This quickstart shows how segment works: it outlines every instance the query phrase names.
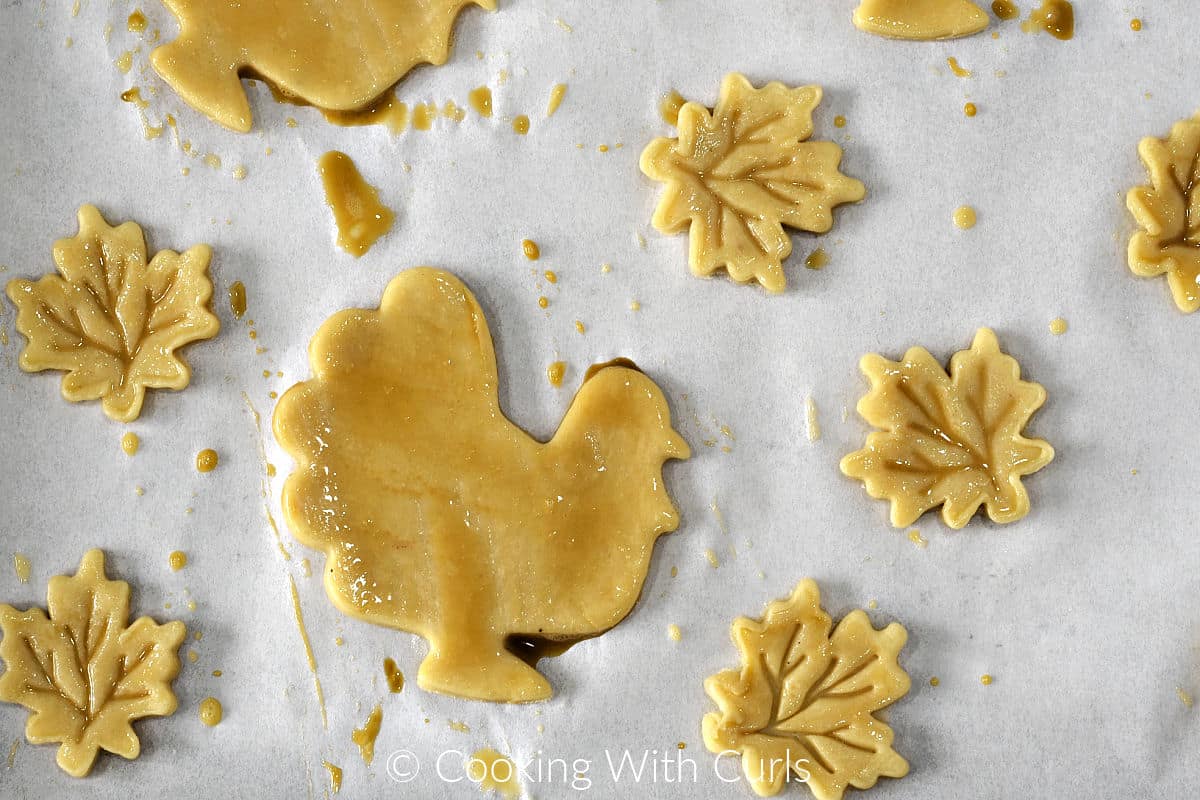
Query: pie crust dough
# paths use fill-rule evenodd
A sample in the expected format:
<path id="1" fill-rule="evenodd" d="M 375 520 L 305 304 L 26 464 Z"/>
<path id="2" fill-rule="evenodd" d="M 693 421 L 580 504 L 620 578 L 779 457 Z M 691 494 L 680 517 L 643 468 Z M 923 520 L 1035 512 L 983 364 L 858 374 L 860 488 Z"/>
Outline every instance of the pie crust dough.
<path id="1" fill-rule="evenodd" d="M 1200 309 L 1200 169 L 1200 116 L 1175 123 L 1166 139 L 1147 137 L 1139 143 L 1138 152 L 1149 174 L 1151 185 L 1132 188 L 1127 195 L 1127 206 L 1142 229 L 1132 236 L 1128 249 L 1129 267 L 1137 276 L 1152 277 L 1165 274 L 1176 305 L 1186 314 Z"/>
<path id="2" fill-rule="evenodd" d="M 212 250 L 206 245 L 196 245 L 181 254 L 168 250 L 158 252 L 147 264 L 147 249 L 141 227 L 131 221 L 111 228 L 95 207 L 86 204 L 78 211 L 79 235 L 55 242 L 52 253 L 60 275 L 46 275 L 36 281 L 15 278 L 7 284 L 6 292 L 18 310 L 16 329 L 28 339 L 18 361 L 23 371 L 63 370 L 62 397 L 71 402 L 100 399 L 104 413 L 114 421 L 131 422 L 140 415 L 146 388 L 184 389 L 190 381 L 191 369 L 177 349 L 191 342 L 212 338 L 220 329 L 218 318 L 209 310 L 213 289 L 207 270 Z"/>
<path id="3" fill-rule="evenodd" d="M 853 22 L 861 31 L 885 37 L 914 40 L 935 40 L 956 38 L 973 35 L 985 29 L 989 23 L 989 18 L 985 11 L 969 0 L 863 0 L 853 14 Z"/>
<path id="4" fill-rule="evenodd" d="M 1021 380 L 1017 360 L 1001 352 L 993 330 L 980 328 L 970 349 L 958 352 L 951 358 L 949 375 L 924 347 L 912 347 L 898 363 L 873 354 L 862 357 L 860 367 L 871 383 L 871 391 L 858 402 L 858 414 L 879 430 L 868 435 L 865 447 L 841 459 L 842 473 L 862 481 L 871 497 L 891 500 L 891 524 L 898 528 L 908 527 L 929 509 L 942 505 L 942 518 L 950 528 L 962 529 L 983 505 L 992 521 L 1003 524 L 1023 518 L 1029 511 L 1029 498 L 1020 478 L 1041 469 L 1053 459 L 1054 450 L 1045 440 L 1024 438 L 1021 431 L 1047 397 L 1042 385 Z"/>
<path id="5" fill-rule="evenodd" d="M 677 116 L 678 138 L 657 138 L 641 154 L 640 167 L 648 177 L 667 184 L 651 221 L 660 232 L 671 235 L 689 228 L 689 266 L 696 276 L 708 276 L 723 268 L 738 282 L 756 280 L 771 292 L 782 292 L 786 284 L 781 262 L 791 254 L 792 242 L 783 225 L 815 233 L 827 232 L 833 224 L 832 209 L 842 203 L 860 201 L 865 195 L 864 184 L 837 171 L 843 151 L 835 142 L 806 141 L 813 132 L 812 113 L 823 95 L 819 86 L 789 88 L 776 81 L 756 90 L 744 76 L 735 73 L 725 77 L 713 112 L 695 101 L 683 104 Z"/>
<path id="6" fill-rule="evenodd" d="M 183 622 L 175 621 L 160 625 L 144 616 L 129 624 L 130 586 L 125 582 L 106 579 L 104 553 L 96 548 L 85 554 L 75 575 L 50 578 L 47 590 L 48 615 L 36 607 L 23 612 L 7 605 L 0 605 L 0 656 L 7 668 L 0 677 L 0 700 L 25 706 L 30 711 L 25 736 L 31 744 L 59 743 L 57 764 L 73 777 L 88 775 L 100 749 L 134 760 L 140 754 L 140 742 L 130 723 L 146 716 L 170 716 L 178 706 L 171 685 L 181 668 L 177 652 L 187 634 Z"/>
<path id="7" fill-rule="evenodd" d="M 392 227 L 395 217 L 394 212 L 380 201 L 377 189 L 365 180 L 350 157 L 339 151 L 329 151 L 318 160 L 318 171 L 322 181 L 326 202 L 332 211 L 337 231 L 337 242 L 339 247 L 356 258 L 366 254 L 378 238 L 386 234 Z"/>
<path id="8" fill-rule="evenodd" d="M 448 59 L 454 22 L 462 9 L 473 4 L 494 11 L 496 0 L 256 0 L 247 3 L 228 0 L 162 0 L 179 21 L 180 37 L 153 50 L 150 57 L 153 67 L 189 105 L 223 125 L 241 133 L 252 129 L 251 110 L 240 79 L 243 74 L 255 74 L 287 93 L 325 110 L 344 111 L 362 109 L 378 98 L 419 63 L 443 64 Z"/>
<path id="9" fill-rule="evenodd" d="M 742 660 L 741 668 L 723 671 L 705 680 L 705 690 L 720 709 L 703 717 L 703 736 L 706 747 L 715 754 L 740 753 L 744 775 L 759 796 L 776 796 L 787 782 L 803 781 L 818 800 L 840 800 L 847 786 L 863 789 L 872 787 L 880 776 L 902 777 L 908 773 L 909 763 L 892 748 L 893 730 L 873 714 L 904 696 L 910 688 L 910 678 L 897 662 L 908 632 L 898 622 L 876 631 L 864 610 L 852 610 L 834 629 L 830 616 L 821 608 L 818 586 L 812 579 L 804 579 L 789 598 L 769 603 L 761 619 L 738 618 L 731 626 L 731 636 Z"/>
<path id="10" fill-rule="evenodd" d="M 649 378 L 626 362 L 592 367 L 553 439 L 543 444 L 506 419 L 499 406 L 497 367 L 487 320 L 475 298 L 455 276 L 434 268 L 405 270 L 388 285 L 379 309 L 348 309 L 327 320 L 308 347 L 313 378 L 291 388 L 280 400 L 273 417 L 276 440 L 297 462 L 284 487 L 282 504 L 286 522 L 298 541 L 326 552 L 325 588 L 336 607 L 355 618 L 416 633 L 429 641 L 430 649 L 416 677 L 423 689 L 491 701 L 533 701 L 551 696 L 550 683 L 514 653 L 521 639 L 561 644 L 598 634 L 621 622 L 637 600 L 656 538 L 678 526 L 678 516 L 662 478 L 664 461 L 689 457 L 689 447 L 672 426 L 665 396 Z"/>

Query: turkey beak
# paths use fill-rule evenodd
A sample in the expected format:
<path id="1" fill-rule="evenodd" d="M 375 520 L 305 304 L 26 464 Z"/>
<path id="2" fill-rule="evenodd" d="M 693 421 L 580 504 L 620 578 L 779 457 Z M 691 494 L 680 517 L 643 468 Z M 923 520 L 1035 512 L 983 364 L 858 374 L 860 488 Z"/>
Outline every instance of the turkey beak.
<path id="1" fill-rule="evenodd" d="M 691 453 L 690 448 L 684 439 L 677 431 L 671 430 L 671 435 L 666 439 L 665 455 L 667 458 L 683 460 L 690 458 Z"/>

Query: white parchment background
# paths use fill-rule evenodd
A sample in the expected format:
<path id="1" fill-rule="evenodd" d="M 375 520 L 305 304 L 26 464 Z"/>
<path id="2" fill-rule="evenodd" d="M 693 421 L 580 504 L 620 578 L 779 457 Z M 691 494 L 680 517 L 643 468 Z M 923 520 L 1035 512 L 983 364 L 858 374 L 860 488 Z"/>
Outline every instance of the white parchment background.
<path id="1" fill-rule="evenodd" d="M 727 626 L 812 575 L 835 617 L 877 599 L 876 626 L 899 619 L 911 633 L 902 659 L 914 688 L 889 714 L 912 774 L 877 785 L 871 797 L 1181 797 L 1196 790 L 1197 722 L 1176 691 L 1200 692 L 1196 501 L 1198 325 L 1174 309 L 1164 282 L 1136 280 L 1126 269 L 1124 191 L 1144 179 L 1135 144 L 1195 110 L 1194 45 L 1200 13 L 1185 0 L 1080 2 L 1074 42 L 1022 34 L 1012 21 L 966 41 L 914 45 L 872 38 L 851 27 L 852 0 L 569 2 L 502 0 L 499 13 L 464 12 L 449 65 L 415 70 L 399 90 L 402 100 L 465 103 L 471 87 L 491 85 L 497 116 L 394 137 L 381 128 L 339 129 L 254 91 L 255 134 L 233 135 L 191 112 L 147 70 L 144 39 L 125 30 L 128 2 L 46 2 L 5 0 L 0 8 L 0 256 L 5 278 L 50 272 L 52 240 L 74 234 L 76 206 L 92 201 L 113 221 L 141 221 L 154 249 L 211 243 L 222 334 L 187 351 L 195 379 L 184 393 L 152 393 L 135 425 L 143 451 L 128 459 L 98 406 L 63 403 L 56 374 L 22 375 L 10 304 L 0 314 L 9 343 L 0 350 L 0 601 L 42 605 L 47 577 L 73 570 L 86 547 L 105 547 L 113 574 L 133 583 L 135 612 L 183 620 L 203 637 L 177 683 L 179 714 L 138 724 L 144 755 L 134 764 L 107 755 L 85 783 L 55 769 L 52 748 L 18 747 L 11 770 L 0 755 L 0 795 L 117 797 L 184 790 L 208 797 L 322 797 L 325 758 L 345 768 L 344 797 L 475 797 L 473 784 L 440 782 L 433 767 L 439 752 L 493 746 L 519 759 L 590 759 L 590 790 L 527 782 L 530 797 L 750 797 L 747 786 L 717 781 L 699 737 L 704 677 L 737 661 Z M 696 456 L 667 473 L 684 525 L 659 543 L 641 602 L 621 626 L 544 665 L 558 695 L 540 706 L 494 706 L 428 694 L 414 686 L 421 640 L 343 618 L 298 564 L 309 553 L 283 534 L 294 559 L 280 558 L 263 513 L 259 436 L 241 392 L 269 419 L 270 397 L 307 374 L 303 348 L 322 320 L 345 306 L 373 305 L 397 270 L 426 263 L 457 271 L 481 298 L 498 344 L 504 408 L 533 434 L 550 435 L 590 362 L 631 356 L 665 388 Z M 844 170 L 869 186 L 866 202 L 838 210 L 835 230 L 821 239 L 798 233 L 785 296 L 687 273 L 685 237 L 662 238 L 647 223 L 659 190 L 636 169 L 641 146 L 667 131 L 656 106 L 669 88 L 711 104 L 723 74 L 737 69 L 753 79 L 824 85 L 815 135 L 844 143 Z M 1029 429 L 1056 446 L 1057 460 L 1029 481 L 1033 513 L 1007 528 L 980 521 L 953 533 L 931 515 L 918 526 L 930 544 L 921 550 L 887 524 L 887 509 L 836 469 L 867 432 L 852 407 L 865 388 L 857 358 L 923 344 L 941 359 L 967 345 L 977 325 L 990 325 L 1050 398 Z M 336 249 L 313 162 L 332 147 L 349 152 L 399 216 L 394 231 L 358 262 Z M 613 785 L 603 751 L 673 750 L 681 740 L 699 766 L 699 784 Z M 145 142 L 136 110 L 117 96 L 133 85 L 150 97 L 150 120 L 175 113 L 183 138 L 223 159 L 218 171 L 183 153 L 169 136 Z M 330 712 L 323 729 L 288 596 L 288 574 L 297 580 Z M 374 767 L 365 767 L 349 737 L 378 701 L 385 711 Z M 228 312 L 225 289 L 244 280 L 258 339 Z M 518 243 L 535 238 L 560 284 L 541 288 Z M 384 762 L 403 747 L 423 760 L 416 781 L 390 781 Z M 0 705 L 0 751 L 23 732 L 24 710 Z M 400 695 L 387 695 L 380 667 L 391 655 L 411 681 Z M 225 722 L 205 729 L 195 708 L 209 694 L 225 704 Z M 804 437 L 804 398 L 814 396 L 824 433 L 814 444 Z M 966 202 L 979 209 L 979 226 L 964 233 L 951 224 L 951 210 Z M 550 388 L 543 371 L 558 356 L 569 362 L 566 389 Z M 162 6 L 147 0 L 142 9 L 167 39 L 175 28 Z M 32 556 L 33 579 L 19 584 L 8 564 L 14 551 Z M 220 469 L 200 476 L 193 455 L 206 446 L 221 452 Z M 819 242 L 832 256 L 823 272 L 804 270 L 801 259 Z M 558 115 L 544 119 L 549 89 L 560 81 L 570 86 Z M 521 112 L 533 119 L 528 137 L 514 136 L 508 121 Z M 112 66 L 122 51 L 140 47 L 128 76 Z M 273 504 L 288 462 L 266 442 L 281 474 L 269 485 Z M 189 567 L 172 574 L 166 555 L 187 550 Z M 950 55 L 975 73 L 960 80 L 945 65 Z M 1071 330 L 1054 338 L 1046 325 L 1061 314 Z M 448 778 L 461 777 L 455 755 L 442 762 Z M 728 534 L 708 508 L 718 497 Z"/>

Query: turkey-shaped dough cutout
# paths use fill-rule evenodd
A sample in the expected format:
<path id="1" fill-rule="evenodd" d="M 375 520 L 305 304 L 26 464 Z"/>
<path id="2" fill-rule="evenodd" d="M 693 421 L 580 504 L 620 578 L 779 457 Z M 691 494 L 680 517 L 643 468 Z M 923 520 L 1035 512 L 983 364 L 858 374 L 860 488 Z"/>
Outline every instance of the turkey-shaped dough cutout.
<path id="1" fill-rule="evenodd" d="M 150 53 L 153 67 L 189 105 L 227 127 L 244 133 L 251 129 L 252 119 L 248 100 L 240 81 L 243 72 L 260 76 L 286 93 L 326 110 L 345 111 L 363 108 L 379 97 L 419 63 L 443 64 L 448 59 L 454 21 L 464 7 L 474 4 L 492 11 L 496 0 L 254 0 L 246 3 L 227 0 L 162 0 L 180 22 L 180 36 Z"/>
<path id="2" fill-rule="evenodd" d="M 853 23 L 862 31 L 885 37 L 914 40 L 932 40 L 956 38 L 975 34 L 985 29 L 989 23 L 988 15 L 974 3 L 967 0 L 863 0 L 853 15 Z"/>
<path id="3" fill-rule="evenodd" d="M 423 689 L 484 700 L 518 702 L 545 699 L 553 692 L 544 677 L 514 653 L 522 641 L 560 645 L 603 632 L 624 619 L 638 598 L 656 537 L 677 527 L 679 517 L 662 480 L 663 462 L 690 456 L 688 445 L 672 427 L 665 395 L 645 374 L 621 362 L 591 368 L 552 440 L 542 444 L 508 420 L 499 407 L 497 368 L 488 323 L 476 299 L 455 276 L 432 268 L 405 270 L 389 284 L 378 309 L 347 309 L 326 320 L 308 347 L 314 377 L 289 389 L 273 414 L 275 438 L 297 463 L 284 488 L 282 504 L 288 527 L 303 544 L 326 551 L 325 588 L 335 606 L 353 617 L 415 633 L 428 640 L 431 648 L 417 675 Z"/>

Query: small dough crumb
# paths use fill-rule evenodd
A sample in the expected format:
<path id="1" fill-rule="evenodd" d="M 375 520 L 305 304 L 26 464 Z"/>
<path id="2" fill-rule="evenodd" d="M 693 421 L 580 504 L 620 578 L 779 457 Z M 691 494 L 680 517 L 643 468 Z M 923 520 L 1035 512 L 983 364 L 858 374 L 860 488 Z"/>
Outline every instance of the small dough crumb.
<path id="1" fill-rule="evenodd" d="M 806 258 L 805 263 L 805 267 L 812 270 L 820 270 L 829 264 L 829 257 L 826 251 L 820 247 L 816 247 Z"/>
<path id="2" fill-rule="evenodd" d="M 492 94 L 490 88 L 484 85 L 471 90 L 468 95 L 468 102 L 480 117 L 487 118 L 491 118 L 493 114 L 493 105 Z"/>
<path id="3" fill-rule="evenodd" d="M 955 76 L 961 78 L 968 78 L 972 77 L 973 73 L 960 65 L 955 57 L 952 56 L 947 58 L 947 64 Z"/>
<path id="4" fill-rule="evenodd" d="M 806 399 L 806 431 L 807 437 L 810 442 L 814 442 L 820 439 L 821 435 L 821 431 L 819 423 L 817 406 L 813 397 L 810 394 Z"/>
<path id="5" fill-rule="evenodd" d="M 207 448 L 200 451 L 196 457 L 196 468 L 199 472 L 204 473 L 212 472 L 218 465 L 219 461 L 219 457 L 216 451 L 210 448 Z"/>
<path id="6" fill-rule="evenodd" d="M 1027 20 L 1022 23 L 1022 30 L 1028 33 L 1043 31 L 1062 41 L 1073 39 L 1074 25 L 1073 5 L 1067 0 L 1043 0 L 1041 6 L 1033 10 Z"/>
<path id="7" fill-rule="evenodd" d="M 566 95 L 567 85 L 563 83 L 559 83 L 554 86 L 551 91 L 546 113 L 547 118 L 552 117 L 557 111 Z"/>
<path id="8" fill-rule="evenodd" d="M 371 712 L 361 728 L 354 729 L 351 736 L 353 743 L 357 745 L 364 763 L 370 767 L 374 757 L 375 742 L 381 729 L 382 719 L 382 706 L 377 704 Z"/>
<path id="9" fill-rule="evenodd" d="M 1060 317 L 1050 321 L 1049 328 L 1050 332 L 1055 335 L 1061 335 L 1067 332 L 1068 328 L 1068 324 L 1066 320 Z"/>
<path id="10" fill-rule="evenodd" d="M 1015 19 L 1019 16 L 1020 10 L 1012 0 L 993 0 L 991 7 L 994 14 L 1000 19 L 1005 21 Z"/>
<path id="11" fill-rule="evenodd" d="M 215 726 L 221 722 L 223 718 L 223 708 L 221 703 L 214 697 L 208 697 L 199 704 L 199 717 L 203 724 L 210 727 Z"/>
<path id="12" fill-rule="evenodd" d="M 403 674 L 394 660 L 390 657 L 384 659 L 383 663 L 385 678 L 390 693 L 400 693 L 404 685 L 404 678 Z"/>
<path id="13" fill-rule="evenodd" d="M 343 772 L 342 768 L 326 760 L 322 760 L 322 765 L 329 774 L 330 784 L 330 793 L 335 795 L 338 794 L 342 785 L 343 776 Z"/>
<path id="14" fill-rule="evenodd" d="M 14 553 L 13 558 L 14 571 L 19 581 L 23 583 L 28 583 L 31 572 L 31 562 L 29 558 L 21 553 Z"/>

